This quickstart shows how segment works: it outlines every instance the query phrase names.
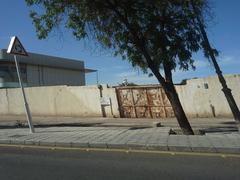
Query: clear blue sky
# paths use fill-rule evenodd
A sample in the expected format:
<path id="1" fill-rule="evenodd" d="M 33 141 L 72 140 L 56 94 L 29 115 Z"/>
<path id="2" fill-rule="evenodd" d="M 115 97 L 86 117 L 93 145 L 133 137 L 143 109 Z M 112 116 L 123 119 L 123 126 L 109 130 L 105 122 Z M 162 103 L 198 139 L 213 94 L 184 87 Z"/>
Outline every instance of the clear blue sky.
<path id="1" fill-rule="evenodd" d="M 100 83 L 115 85 L 122 82 L 126 77 L 129 82 L 140 84 L 158 83 L 154 77 L 150 78 L 146 75 L 142 74 L 140 70 L 136 69 L 133 69 L 127 61 L 123 61 L 120 57 L 113 57 L 109 52 L 101 52 L 99 48 L 97 48 L 86 41 L 76 41 L 69 32 L 63 29 L 57 30 L 51 34 L 46 40 L 38 40 L 36 36 L 35 30 L 31 20 L 29 17 L 29 9 L 25 4 L 24 0 L 1 0 L 0 13 L 1 20 L 0 33 L 0 48 L 7 48 L 10 41 L 10 37 L 14 35 L 18 36 L 27 51 L 62 57 L 84 60 L 86 68 L 97 69 L 99 72 L 99 79 Z M 215 14 L 215 18 L 208 30 L 210 40 L 216 49 L 217 48 L 220 52 L 219 63 L 224 73 L 227 74 L 233 73 L 235 74 L 240 73 L 240 63 L 239 59 L 240 55 L 240 25 L 239 21 L 240 17 L 240 0 L 212 0 Z M 182 72 L 178 70 L 174 73 L 174 80 L 176 83 L 181 81 L 182 79 L 196 77 L 203 77 L 211 75 L 215 75 L 214 69 L 205 58 L 198 54 L 196 57 L 196 66 L 198 68 L 194 71 Z M 87 74 L 87 84 L 96 84 L 96 73 Z"/>

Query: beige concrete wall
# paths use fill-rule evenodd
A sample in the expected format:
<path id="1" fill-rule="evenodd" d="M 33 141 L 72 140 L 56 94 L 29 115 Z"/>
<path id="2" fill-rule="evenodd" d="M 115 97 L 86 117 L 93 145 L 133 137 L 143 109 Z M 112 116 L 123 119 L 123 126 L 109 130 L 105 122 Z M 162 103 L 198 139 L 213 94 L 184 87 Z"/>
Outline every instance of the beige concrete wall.
<path id="1" fill-rule="evenodd" d="M 46 116 L 76 116 L 89 117 L 87 116 L 96 117 L 102 117 L 102 111 L 100 101 L 100 95 L 99 90 L 97 86 L 49 86 L 47 87 L 39 87 L 25 88 L 26 94 L 31 111 L 33 115 Z M 25 112 L 23 104 L 23 99 L 19 87 L 14 89 L 0 89 L 0 114 L 5 115 L 23 115 Z M 104 86 L 103 91 L 103 96 L 107 96 L 111 98 L 112 104 L 112 109 L 110 106 L 106 106 L 106 112 L 107 116 L 119 116 L 116 98 L 114 91 L 114 89 Z"/>
<path id="2" fill-rule="evenodd" d="M 110 100 L 110 105 L 101 106 L 100 99 L 100 91 L 98 86 L 53 86 L 39 87 L 25 88 L 27 98 L 33 115 L 46 116 L 66 116 L 97 117 L 102 117 L 104 111 L 107 117 L 119 117 L 119 113 L 118 104 L 116 96 L 115 88 L 109 88 L 105 85 L 102 85 L 102 97 Z M 186 85 L 178 85 L 176 86 L 182 105 L 188 117 L 213 117 L 214 115 L 217 117 L 233 117 L 230 109 L 223 93 L 217 77 L 209 77 L 205 78 L 188 80 Z M 22 95 L 20 89 L 16 88 L 14 89 L 0 89 L 0 115 L 22 115 L 25 113 Z M 237 103 L 240 107 L 240 75 L 227 75 L 226 78 L 228 86 L 232 89 L 232 92 Z M 208 88 L 205 88 L 204 84 L 208 84 Z"/>
<path id="3" fill-rule="evenodd" d="M 109 98 L 110 100 L 110 105 L 107 105 L 103 106 L 106 113 L 106 116 L 109 117 L 118 117 L 120 116 L 118 107 L 118 103 L 116 93 L 115 88 L 107 88 L 107 86 L 106 85 L 102 85 L 103 89 L 102 94 L 103 92 L 103 97 Z"/>
<path id="4" fill-rule="evenodd" d="M 190 117 L 213 117 L 214 115 L 217 117 L 232 117 L 232 114 L 228 104 L 224 95 L 221 89 L 222 89 L 221 85 L 217 77 L 213 76 L 214 77 L 209 77 L 205 78 L 188 80 L 186 85 L 177 85 L 176 88 L 178 92 L 180 100 L 186 113 Z M 232 88 L 232 93 L 240 109 L 240 75 L 226 75 L 225 77 L 228 85 L 231 90 Z M 208 88 L 205 88 L 204 84 L 207 84 Z"/>

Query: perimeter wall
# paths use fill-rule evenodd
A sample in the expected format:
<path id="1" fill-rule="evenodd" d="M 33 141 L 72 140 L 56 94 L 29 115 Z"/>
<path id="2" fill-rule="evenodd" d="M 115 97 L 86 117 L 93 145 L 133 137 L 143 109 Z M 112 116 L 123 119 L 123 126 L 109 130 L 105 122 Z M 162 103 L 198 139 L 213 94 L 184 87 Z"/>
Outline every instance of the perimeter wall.
<path id="1" fill-rule="evenodd" d="M 97 86 L 51 86 L 39 87 L 25 88 L 27 98 L 32 114 L 36 116 L 68 116 L 91 117 L 119 117 L 118 103 L 115 88 L 110 88 L 105 85 L 102 85 L 102 89 Z M 175 85 L 180 99 L 187 116 L 192 117 L 232 117 L 232 114 L 222 91 L 218 80 L 216 76 L 211 77 L 187 80 L 185 85 Z M 19 88 L 12 89 L 0 89 L 0 115 L 24 115 L 25 112 L 23 104 L 23 99 Z M 238 106 L 240 106 L 240 75 L 226 75 L 226 80 L 228 85 L 231 89 Z"/>

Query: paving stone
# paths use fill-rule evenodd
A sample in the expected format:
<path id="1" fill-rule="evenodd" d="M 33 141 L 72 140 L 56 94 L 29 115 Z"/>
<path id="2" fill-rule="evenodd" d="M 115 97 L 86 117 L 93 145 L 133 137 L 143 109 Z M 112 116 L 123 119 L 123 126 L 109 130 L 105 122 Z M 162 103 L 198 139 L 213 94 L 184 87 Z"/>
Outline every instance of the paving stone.
<path id="1" fill-rule="evenodd" d="M 39 141 L 29 140 L 24 140 L 24 145 L 39 145 Z"/>
<path id="2" fill-rule="evenodd" d="M 74 147 L 87 148 L 89 148 L 90 147 L 88 142 L 74 141 L 75 142 L 71 142 L 71 146 Z"/>
<path id="3" fill-rule="evenodd" d="M 128 149 L 128 146 L 126 144 L 114 143 L 106 143 L 107 147 L 107 148 L 114 149 Z"/>
<path id="4" fill-rule="evenodd" d="M 165 144 L 146 144 L 146 148 L 149 150 L 157 150 L 164 151 L 168 151 L 168 147 L 166 142 Z"/>
<path id="5" fill-rule="evenodd" d="M 72 143 L 71 142 L 61 141 L 57 141 L 55 142 L 55 146 L 59 147 L 57 146 L 64 147 L 72 147 Z"/>
<path id="6" fill-rule="evenodd" d="M 108 145 L 104 142 L 90 142 L 89 145 L 89 147 L 94 148 L 108 148 Z"/>
<path id="7" fill-rule="evenodd" d="M 216 147 L 215 146 L 216 152 L 221 153 L 238 153 L 239 155 L 240 151 L 240 148 L 238 147 Z"/>
<path id="8" fill-rule="evenodd" d="M 168 135 L 169 128 L 149 128 L 145 129 L 129 130 L 126 128 L 98 127 L 52 127 L 50 128 L 36 128 L 36 133 L 30 134 L 28 128 L 22 129 L 8 129 L 0 130 L 0 143 L 5 144 L 11 143 L 14 144 L 27 144 L 34 145 L 57 146 L 78 147 L 82 147 L 86 148 L 90 147 L 109 148 L 134 149 L 141 149 L 171 151 L 184 151 L 207 152 L 217 152 L 236 153 L 240 153 L 240 135 L 232 133 L 230 134 L 218 134 L 203 136 Z"/>
<path id="9" fill-rule="evenodd" d="M 208 147 L 196 146 L 191 146 L 192 151 L 195 152 L 205 152 L 216 153 L 217 152 L 216 148 L 212 147 Z"/>
<path id="10" fill-rule="evenodd" d="M 126 146 L 130 149 L 147 149 L 147 147 L 145 143 L 140 144 L 142 143 L 127 143 Z"/>
<path id="11" fill-rule="evenodd" d="M 24 141 L 22 140 L 15 139 L 11 139 L 11 144 L 22 145 L 24 145 Z"/>
<path id="12" fill-rule="evenodd" d="M 11 140 L 9 139 L 0 139 L 0 144 L 11 144 Z"/>
<path id="13" fill-rule="evenodd" d="M 206 137 L 207 136 L 201 136 L 195 135 L 193 136 L 188 136 L 190 144 L 190 146 L 193 152 L 217 152 L 216 149 L 209 141 Z"/>
<path id="14" fill-rule="evenodd" d="M 192 151 L 190 143 L 188 136 L 182 135 L 172 135 L 170 136 L 169 137 L 167 143 L 168 150 L 171 151 L 185 151 L 189 152 Z"/>
<path id="15" fill-rule="evenodd" d="M 169 145 L 167 146 L 169 151 L 176 151 L 191 152 L 192 150 L 192 148 L 188 145 Z"/>
<path id="16" fill-rule="evenodd" d="M 55 141 L 45 140 L 41 140 L 43 141 L 39 141 L 38 144 L 40 146 L 56 146 L 56 145 Z"/>

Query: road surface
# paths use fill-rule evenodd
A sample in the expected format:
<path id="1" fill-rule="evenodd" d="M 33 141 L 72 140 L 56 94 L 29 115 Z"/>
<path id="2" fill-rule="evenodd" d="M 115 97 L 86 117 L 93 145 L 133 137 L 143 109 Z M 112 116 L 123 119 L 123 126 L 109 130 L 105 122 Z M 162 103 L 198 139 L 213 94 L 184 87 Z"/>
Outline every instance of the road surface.
<path id="1" fill-rule="evenodd" d="M 30 148 L 4 147 L 0 147 L 0 179 L 5 180 L 81 180 L 139 180 L 182 179 L 190 180 L 207 179 L 214 179 L 219 180 L 223 179 L 230 180 L 240 180 L 240 157 L 225 157 L 191 155 L 182 155 L 138 153 L 114 152 L 88 151 L 72 150 L 58 150 Z"/>

